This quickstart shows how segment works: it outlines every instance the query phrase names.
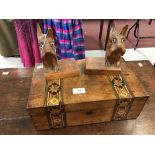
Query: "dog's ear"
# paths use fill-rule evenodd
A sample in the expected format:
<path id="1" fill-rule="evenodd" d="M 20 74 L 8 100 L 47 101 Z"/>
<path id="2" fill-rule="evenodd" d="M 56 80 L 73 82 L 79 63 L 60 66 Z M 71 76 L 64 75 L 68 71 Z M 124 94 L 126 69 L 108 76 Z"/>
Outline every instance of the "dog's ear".
<path id="1" fill-rule="evenodd" d="M 114 21 L 111 25 L 110 29 L 110 33 L 112 33 L 116 32 L 115 22 Z"/>
<path id="2" fill-rule="evenodd" d="M 38 41 L 43 34 L 40 26 L 40 25 L 37 23 L 36 26 L 37 31 L 37 35 Z"/>
<path id="3" fill-rule="evenodd" d="M 50 36 L 53 40 L 53 33 L 52 29 L 48 29 L 47 34 L 46 38 L 47 37 L 48 39 Z"/>
<path id="4" fill-rule="evenodd" d="M 120 35 L 124 35 L 125 37 L 128 27 L 128 25 L 125 25 L 122 29 Z"/>

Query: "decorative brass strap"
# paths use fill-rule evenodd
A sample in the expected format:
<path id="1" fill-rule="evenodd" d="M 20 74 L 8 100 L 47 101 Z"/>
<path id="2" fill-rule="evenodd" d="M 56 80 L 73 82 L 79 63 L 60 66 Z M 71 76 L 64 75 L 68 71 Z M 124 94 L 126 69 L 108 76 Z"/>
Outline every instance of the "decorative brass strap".
<path id="1" fill-rule="evenodd" d="M 109 76 L 111 82 L 114 89 L 115 93 L 118 98 L 117 102 L 116 100 L 116 105 L 114 110 L 113 117 L 112 119 L 115 120 L 121 120 L 126 119 L 127 115 L 129 111 L 133 101 L 133 97 L 128 88 L 126 84 L 121 75 L 117 76 Z"/>
<path id="2" fill-rule="evenodd" d="M 49 121 L 52 129 L 53 128 L 61 128 L 65 126 L 65 121 L 64 121 L 65 119 L 64 108 L 62 104 L 61 87 L 61 81 L 59 78 L 58 80 L 48 81 L 47 86 L 48 89 L 47 94 L 47 106 L 49 117 Z"/>

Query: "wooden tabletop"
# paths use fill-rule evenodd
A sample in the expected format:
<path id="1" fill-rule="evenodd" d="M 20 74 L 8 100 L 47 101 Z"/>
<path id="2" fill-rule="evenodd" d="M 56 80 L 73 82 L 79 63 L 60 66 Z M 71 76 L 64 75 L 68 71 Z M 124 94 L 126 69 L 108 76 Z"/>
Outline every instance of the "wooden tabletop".
<path id="1" fill-rule="evenodd" d="M 145 106 L 141 114 L 137 119 L 121 121 L 116 121 L 104 123 L 95 124 L 62 128 L 64 129 L 55 129 L 37 132 L 34 127 L 30 117 L 26 110 L 26 106 L 30 88 L 32 75 L 33 71 L 33 68 L 17 69 L 1 69 L 0 72 L 0 134 L 41 134 L 54 134 L 65 135 L 69 134 L 76 135 L 81 135 L 85 134 L 89 135 L 94 134 L 92 135 L 99 134 L 155 134 L 155 81 L 155 68 L 147 61 L 130 61 L 125 63 L 129 64 L 128 65 L 135 73 L 143 84 L 145 88 L 149 93 L 150 97 Z M 3 72 L 9 72 L 9 75 L 2 75 Z M 143 67 L 139 67 L 138 63 L 142 63 Z"/>

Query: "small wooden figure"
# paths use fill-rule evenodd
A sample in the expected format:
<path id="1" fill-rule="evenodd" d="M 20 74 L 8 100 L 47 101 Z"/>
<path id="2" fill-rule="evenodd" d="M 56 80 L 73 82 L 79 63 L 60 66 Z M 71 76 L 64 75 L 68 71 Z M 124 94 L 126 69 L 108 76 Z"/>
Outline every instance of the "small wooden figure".
<path id="1" fill-rule="evenodd" d="M 123 56 L 124 55 L 126 50 L 125 47 L 124 43 L 125 39 L 125 35 L 127 31 L 128 27 L 128 25 L 124 26 L 119 34 L 116 30 L 115 23 L 112 23 L 111 30 L 110 29 L 110 34 L 107 47 L 106 52 L 105 60 L 106 66 L 109 66 L 120 67 L 120 60 L 121 56 Z"/>
<path id="2" fill-rule="evenodd" d="M 37 23 L 37 31 L 39 46 L 41 52 L 41 56 L 44 68 L 48 69 L 49 70 L 54 70 L 56 73 L 58 70 L 58 64 L 56 56 L 56 47 L 55 49 L 53 34 L 52 29 L 48 29 L 47 35 L 46 36 L 42 34 L 40 26 Z"/>
<path id="3" fill-rule="evenodd" d="M 51 80 L 55 80 L 55 79 L 71 77 L 78 76 L 80 75 L 80 69 L 76 63 L 75 60 L 70 59 L 60 60 L 58 62 L 56 55 L 56 49 L 54 44 L 55 40 L 54 42 L 53 32 L 52 29 L 48 29 L 47 35 L 45 35 L 43 34 L 39 25 L 38 23 L 37 26 L 37 35 L 39 47 L 41 54 L 42 61 L 44 70 L 44 75 L 47 81 Z"/>
<path id="4" fill-rule="evenodd" d="M 110 31 L 110 35 L 109 36 L 107 50 L 106 48 L 106 53 L 105 57 L 87 57 L 86 60 L 86 64 L 85 73 L 88 74 L 97 74 L 114 75 L 119 75 L 121 72 L 121 65 L 120 67 L 121 55 L 122 57 L 125 53 L 125 47 L 124 43 L 125 39 L 125 35 L 127 31 L 128 27 L 128 25 L 124 26 L 120 33 L 117 32 L 114 23 L 112 23 Z"/>

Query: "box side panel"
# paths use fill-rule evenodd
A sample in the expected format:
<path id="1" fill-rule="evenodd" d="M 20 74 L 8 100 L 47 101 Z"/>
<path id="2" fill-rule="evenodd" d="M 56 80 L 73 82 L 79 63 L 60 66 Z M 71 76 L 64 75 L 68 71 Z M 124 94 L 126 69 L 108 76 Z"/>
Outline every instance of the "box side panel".
<path id="1" fill-rule="evenodd" d="M 37 130 L 41 130 L 50 129 L 50 127 L 48 119 L 47 114 L 44 108 L 36 108 L 32 109 L 28 109 L 29 115 L 30 115 L 34 125 Z"/>
<path id="2" fill-rule="evenodd" d="M 43 69 L 41 68 L 37 68 L 37 65 L 34 69 L 31 85 L 31 89 L 30 90 L 28 102 L 27 106 L 28 110 L 30 108 L 35 108 L 42 107 L 44 106 L 45 92 L 46 81 L 43 74 Z"/>
<path id="3" fill-rule="evenodd" d="M 133 102 L 130 110 L 128 114 L 127 119 L 130 119 L 137 118 L 143 109 L 144 106 L 148 98 L 149 97 L 137 97 L 139 98 L 135 98 Z"/>
<path id="4" fill-rule="evenodd" d="M 124 78 L 127 83 L 128 86 L 135 97 L 142 97 L 149 96 L 144 87 L 138 78 L 130 68 L 128 67 L 127 66 L 125 63 L 122 63 L 122 74 Z"/>
<path id="5" fill-rule="evenodd" d="M 50 127 L 48 120 L 47 113 L 45 110 L 44 104 L 45 100 L 45 95 L 46 81 L 44 77 L 44 72 L 42 67 L 42 64 L 37 64 L 35 68 L 34 69 L 32 80 L 31 87 L 30 91 L 29 96 L 27 107 L 28 112 L 32 119 L 33 123 L 37 130 L 42 130 L 49 129 Z"/>

